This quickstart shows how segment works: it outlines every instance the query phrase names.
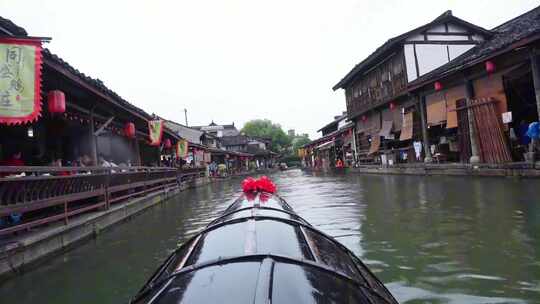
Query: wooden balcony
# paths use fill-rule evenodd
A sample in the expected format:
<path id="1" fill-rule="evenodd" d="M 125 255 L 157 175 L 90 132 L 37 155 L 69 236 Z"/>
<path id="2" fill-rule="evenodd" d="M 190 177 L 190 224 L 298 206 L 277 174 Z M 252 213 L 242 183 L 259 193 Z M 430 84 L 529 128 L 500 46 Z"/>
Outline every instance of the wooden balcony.
<path id="1" fill-rule="evenodd" d="M 199 177 L 205 176 L 206 168 L 197 168 L 180 170 L 175 168 L 137 167 L 0 167 L 0 235 L 5 235 L 60 221 L 67 224 L 70 217 L 86 212 L 94 211 L 100 209 L 108 209 L 111 205 L 130 198 L 165 189 L 174 189 Z"/>

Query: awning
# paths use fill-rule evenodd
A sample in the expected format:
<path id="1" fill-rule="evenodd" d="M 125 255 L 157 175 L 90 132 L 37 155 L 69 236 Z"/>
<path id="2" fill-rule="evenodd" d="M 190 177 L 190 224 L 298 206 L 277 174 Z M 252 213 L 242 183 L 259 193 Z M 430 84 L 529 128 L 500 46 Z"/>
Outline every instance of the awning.
<path id="1" fill-rule="evenodd" d="M 446 113 L 447 113 L 446 106 L 446 101 L 443 93 L 438 92 L 431 95 L 427 96 L 426 101 L 427 123 L 429 125 L 438 125 L 443 123 L 447 120 Z"/>
<path id="2" fill-rule="evenodd" d="M 447 90 L 446 95 L 446 103 L 447 119 L 446 128 L 454 128 L 458 127 L 457 113 L 456 108 L 456 102 L 461 99 L 465 99 L 465 86 L 461 85 Z"/>
<path id="3" fill-rule="evenodd" d="M 455 99 L 451 99 L 447 101 L 446 109 L 447 113 L 447 122 L 446 127 L 447 129 L 451 128 L 455 128 L 458 127 L 457 115 L 456 106 L 456 101 Z"/>
<path id="4" fill-rule="evenodd" d="M 382 123 L 382 127 L 380 133 L 379 131 L 379 135 L 386 138 L 390 137 L 390 133 L 393 125 L 393 121 L 391 120 L 387 121 L 383 121 Z"/>
<path id="5" fill-rule="evenodd" d="M 401 129 L 400 141 L 402 141 L 412 139 L 413 135 L 413 112 L 409 112 L 404 115 L 403 118 L 402 131 Z"/>
<path id="6" fill-rule="evenodd" d="M 371 145 L 368 154 L 372 154 L 378 151 L 380 147 L 381 141 L 380 136 L 377 134 L 376 134 L 372 136 L 371 141 Z"/>
<path id="7" fill-rule="evenodd" d="M 318 150 L 323 150 L 330 149 L 333 145 L 334 147 L 334 141 L 329 141 L 331 142 L 327 142 L 320 145 L 316 147 L 314 148 Z"/>

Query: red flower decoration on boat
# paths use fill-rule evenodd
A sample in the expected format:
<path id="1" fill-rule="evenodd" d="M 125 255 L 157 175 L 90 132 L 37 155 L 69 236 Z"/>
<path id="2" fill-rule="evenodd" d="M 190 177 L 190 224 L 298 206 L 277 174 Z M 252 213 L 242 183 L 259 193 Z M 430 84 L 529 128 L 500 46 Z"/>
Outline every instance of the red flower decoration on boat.
<path id="1" fill-rule="evenodd" d="M 257 192 L 245 192 L 244 195 L 248 202 L 254 201 L 257 197 Z"/>
<path id="2" fill-rule="evenodd" d="M 256 192 L 260 192 L 275 193 L 277 189 L 277 188 L 273 182 L 267 177 L 266 176 L 262 176 L 262 177 L 257 180 L 256 180 L 251 177 L 246 178 L 242 183 L 242 188 L 243 192 L 247 193 Z"/>
<path id="3" fill-rule="evenodd" d="M 264 192 L 260 194 L 259 197 L 260 202 L 264 203 L 268 201 L 271 196 L 271 194 Z"/>
<path id="4" fill-rule="evenodd" d="M 247 178 L 242 181 L 242 188 L 243 192 L 247 193 L 250 192 L 257 192 L 257 182 L 254 178 L 250 177 Z"/>
<path id="5" fill-rule="evenodd" d="M 257 182 L 257 187 L 260 192 L 262 192 L 275 193 L 277 189 L 274 183 L 266 176 L 262 176 Z"/>

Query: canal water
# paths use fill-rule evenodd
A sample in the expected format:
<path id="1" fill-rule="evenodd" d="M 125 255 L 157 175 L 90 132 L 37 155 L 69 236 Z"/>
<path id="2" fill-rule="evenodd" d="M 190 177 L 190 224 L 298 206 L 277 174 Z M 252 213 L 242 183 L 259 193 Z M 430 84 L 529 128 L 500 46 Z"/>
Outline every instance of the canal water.
<path id="1" fill-rule="evenodd" d="M 292 170 L 272 175 L 281 194 L 301 216 L 318 228 L 335 237 L 359 256 L 385 283 L 400 303 L 540 303 L 540 181 L 494 178 L 351 175 L 321 175 Z M 0 286 L 0 303 L 126 303 L 172 250 L 220 214 L 238 195 L 240 179 L 232 179 L 186 192 L 122 224 L 104 232 L 97 237 Z"/>

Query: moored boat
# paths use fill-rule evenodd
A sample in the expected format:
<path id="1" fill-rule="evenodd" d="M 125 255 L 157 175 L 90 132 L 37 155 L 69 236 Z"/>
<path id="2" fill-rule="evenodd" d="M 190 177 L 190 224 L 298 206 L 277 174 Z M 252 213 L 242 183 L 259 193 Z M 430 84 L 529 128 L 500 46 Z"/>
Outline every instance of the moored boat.
<path id="1" fill-rule="evenodd" d="M 276 188 L 271 181 L 264 177 L 257 181 L 249 179 L 243 182 L 244 193 L 218 218 L 172 253 L 137 294 L 132 303 L 299 303 L 398 303 L 391 294 L 367 267 L 349 250 L 334 239 L 315 228 L 294 212 L 287 202 L 274 193 Z"/>

